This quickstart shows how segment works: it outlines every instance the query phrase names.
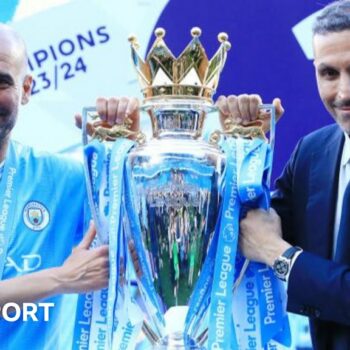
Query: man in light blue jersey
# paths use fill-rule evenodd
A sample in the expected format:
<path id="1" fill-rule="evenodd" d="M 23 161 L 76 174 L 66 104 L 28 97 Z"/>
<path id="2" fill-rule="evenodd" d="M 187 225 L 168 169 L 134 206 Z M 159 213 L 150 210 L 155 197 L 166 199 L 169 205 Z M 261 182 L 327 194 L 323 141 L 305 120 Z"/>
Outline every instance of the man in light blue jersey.
<path id="1" fill-rule="evenodd" d="M 37 321 L 31 316 L 25 322 L 22 317 L 13 322 L 0 317 L 0 350 L 8 350 L 29 348 L 34 350 L 51 349 L 59 349 L 59 340 L 68 329 L 62 329 L 62 311 L 64 307 L 60 293 L 73 293 L 99 289 L 107 285 L 108 275 L 108 250 L 106 245 L 89 251 L 89 247 L 94 237 L 94 227 L 90 228 L 85 238 L 71 254 L 73 246 L 81 239 L 84 225 L 84 211 L 85 189 L 83 169 L 81 164 L 64 156 L 36 152 L 32 148 L 21 145 L 11 140 L 11 132 L 16 122 L 19 107 L 29 102 L 33 78 L 27 74 L 27 56 L 24 42 L 12 29 L 4 25 L 0 25 L 0 195 L 0 307 L 11 301 L 20 304 L 41 299 L 54 304 L 49 311 L 49 320 L 45 321 L 45 308 L 39 308 L 35 314 Z M 113 118 L 107 115 L 113 105 L 108 107 L 104 101 L 103 109 L 109 122 L 114 122 Z"/>

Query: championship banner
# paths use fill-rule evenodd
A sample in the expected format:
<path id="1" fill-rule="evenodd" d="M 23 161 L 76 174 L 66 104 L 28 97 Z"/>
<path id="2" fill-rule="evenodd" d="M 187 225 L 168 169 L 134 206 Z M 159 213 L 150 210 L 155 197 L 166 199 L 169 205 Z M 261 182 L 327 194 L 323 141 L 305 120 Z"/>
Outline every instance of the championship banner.
<path id="1" fill-rule="evenodd" d="M 126 38 L 134 31 L 139 33 L 142 40 L 147 42 L 152 32 L 154 24 L 168 0 L 159 0 L 145 1 L 141 4 L 135 0 L 125 2 L 109 0 L 74 0 L 65 2 L 29 16 L 24 16 L 25 12 L 30 10 L 23 5 L 18 5 L 18 13 L 11 24 L 23 37 L 28 49 L 28 57 L 29 73 L 33 75 L 34 80 L 31 101 L 23 110 L 24 116 L 20 116 L 14 134 L 15 139 L 43 150 L 60 151 L 70 150 L 75 145 L 79 144 L 80 136 L 79 130 L 74 126 L 74 115 L 81 110 L 81 106 L 88 105 L 99 96 L 138 96 L 139 92 L 133 69 L 130 63 L 129 47 Z M 59 134 L 59 138 L 52 137 L 52 130 Z M 32 10 L 38 6 L 34 0 Z M 129 20 L 132 14 L 132 26 Z M 33 124 L 41 127 L 33 128 Z"/>

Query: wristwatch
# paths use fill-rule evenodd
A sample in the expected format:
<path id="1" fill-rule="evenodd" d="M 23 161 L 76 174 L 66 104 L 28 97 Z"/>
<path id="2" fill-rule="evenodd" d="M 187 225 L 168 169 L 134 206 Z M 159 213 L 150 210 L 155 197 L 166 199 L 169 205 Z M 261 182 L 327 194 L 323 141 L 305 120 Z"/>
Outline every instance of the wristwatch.
<path id="1" fill-rule="evenodd" d="M 273 268 L 274 273 L 276 277 L 283 281 L 286 281 L 290 271 L 292 265 L 293 259 L 293 258 L 297 252 L 301 252 L 303 250 L 299 247 L 295 246 L 288 248 L 285 252 L 274 261 Z"/>

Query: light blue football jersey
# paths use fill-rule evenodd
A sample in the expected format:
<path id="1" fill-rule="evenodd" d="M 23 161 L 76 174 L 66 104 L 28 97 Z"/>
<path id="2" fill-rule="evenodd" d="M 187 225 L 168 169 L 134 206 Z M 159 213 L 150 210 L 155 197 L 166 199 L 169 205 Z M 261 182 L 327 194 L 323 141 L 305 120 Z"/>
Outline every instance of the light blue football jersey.
<path id="1" fill-rule="evenodd" d="M 36 152 L 31 148 L 11 141 L 0 183 L 0 231 L 4 220 L 4 215 L 8 219 L 5 235 L 8 239 L 7 250 L 5 254 L 2 279 L 11 278 L 43 269 L 62 265 L 71 252 L 73 247 L 82 237 L 85 224 L 85 184 L 83 166 L 78 162 L 61 155 L 55 155 Z M 44 322 L 43 309 L 39 308 L 37 315 L 39 322 L 29 321 L 25 322 L 21 319 L 15 322 L 9 322 L 0 318 L 0 350 L 7 350 L 27 349 L 36 350 L 51 350 L 60 349 L 60 339 L 65 332 L 70 332 L 64 321 L 64 308 L 62 296 L 57 296 L 43 301 L 52 302 L 56 305 L 50 309 L 50 318 L 49 322 Z"/>

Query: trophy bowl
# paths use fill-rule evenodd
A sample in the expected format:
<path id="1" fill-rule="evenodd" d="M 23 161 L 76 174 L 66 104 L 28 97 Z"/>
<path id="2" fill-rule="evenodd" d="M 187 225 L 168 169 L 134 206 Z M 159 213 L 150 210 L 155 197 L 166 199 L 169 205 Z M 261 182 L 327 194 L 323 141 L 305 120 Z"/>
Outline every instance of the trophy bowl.
<path id="1" fill-rule="evenodd" d="M 139 222 L 140 230 L 129 230 L 128 239 L 141 293 L 145 298 L 145 310 L 155 309 L 151 302 L 152 296 L 147 295 L 147 288 L 142 283 L 143 269 L 147 269 L 155 289 L 159 310 L 165 315 L 166 322 L 162 323 L 149 311 L 148 316 L 149 322 L 146 332 L 150 327 L 154 334 L 152 342 L 164 348 L 198 348 L 197 342 L 179 331 L 185 327 L 181 322 L 186 315 L 187 305 L 203 264 L 213 235 L 218 214 L 220 199 L 220 184 L 225 164 L 225 157 L 219 147 L 200 138 L 205 115 L 215 109 L 209 102 L 194 98 L 190 99 L 160 99 L 147 102 L 143 107 L 152 117 L 153 139 L 133 149 L 128 155 L 127 166 L 130 170 L 134 204 Z M 171 324 L 177 325 L 178 329 Z M 144 260 L 144 264 L 139 263 Z"/>

